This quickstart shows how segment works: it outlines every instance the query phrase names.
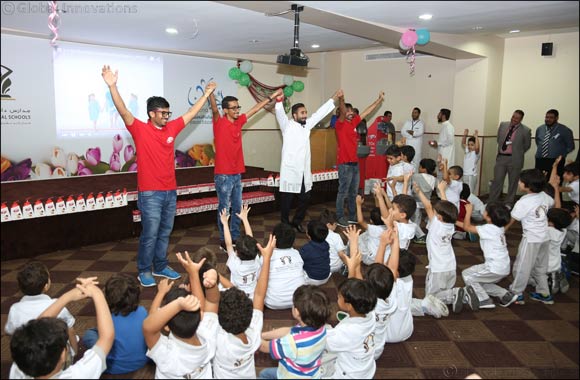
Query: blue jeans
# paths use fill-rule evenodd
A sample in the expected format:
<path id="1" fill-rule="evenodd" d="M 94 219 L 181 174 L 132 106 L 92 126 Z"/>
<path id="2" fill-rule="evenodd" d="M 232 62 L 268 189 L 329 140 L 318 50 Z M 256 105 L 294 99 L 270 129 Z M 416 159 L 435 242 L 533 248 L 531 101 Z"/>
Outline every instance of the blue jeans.
<path id="1" fill-rule="evenodd" d="M 97 329 L 95 328 L 91 328 L 87 329 L 83 337 L 82 336 L 82 341 L 87 349 L 91 349 L 96 343 L 98 339 L 99 335 Z"/>
<path id="2" fill-rule="evenodd" d="M 359 183 L 359 168 L 358 163 L 350 163 L 346 164 L 342 164 L 338 165 L 338 171 L 339 187 L 336 202 L 336 214 L 338 219 L 344 216 L 344 201 L 347 200 L 349 212 L 349 220 L 356 220 L 356 199 Z"/>
<path id="3" fill-rule="evenodd" d="M 214 176 L 214 180 L 218 199 L 218 205 L 217 222 L 221 241 L 224 241 L 223 225 L 220 220 L 220 214 L 223 209 L 229 210 L 230 218 L 230 226 L 229 226 L 232 239 L 235 242 L 240 235 L 240 219 L 236 214 L 241 212 L 242 206 L 242 193 L 241 174 L 233 174 L 231 175 L 219 174 Z"/>
<path id="4" fill-rule="evenodd" d="M 139 272 L 151 272 L 152 267 L 156 272 L 164 270 L 168 264 L 167 257 L 167 250 L 169 243 L 169 238 L 173 228 L 176 211 L 176 201 L 177 197 L 176 190 L 170 190 L 166 191 L 147 191 L 139 192 L 138 197 L 138 207 L 141 212 L 141 218 L 142 230 L 139 242 L 138 255 L 137 259 Z"/>
<path id="5" fill-rule="evenodd" d="M 261 371 L 258 378 L 261 379 L 277 379 L 277 367 L 269 367 L 271 368 L 266 368 Z"/>

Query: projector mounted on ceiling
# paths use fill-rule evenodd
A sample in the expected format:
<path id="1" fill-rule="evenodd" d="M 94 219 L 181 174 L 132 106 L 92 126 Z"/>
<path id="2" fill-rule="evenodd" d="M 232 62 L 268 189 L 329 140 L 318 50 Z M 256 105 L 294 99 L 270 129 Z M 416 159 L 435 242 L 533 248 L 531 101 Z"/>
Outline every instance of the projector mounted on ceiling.
<path id="1" fill-rule="evenodd" d="M 299 47 L 299 12 L 303 11 L 304 7 L 296 4 L 292 4 L 291 8 L 294 12 L 295 17 L 294 32 L 294 46 L 290 50 L 290 54 L 284 54 L 278 55 L 277 60 L 277 64 L 284 64 L 296 66 L 308 66 L 309 58 L 303 53 Z"/>

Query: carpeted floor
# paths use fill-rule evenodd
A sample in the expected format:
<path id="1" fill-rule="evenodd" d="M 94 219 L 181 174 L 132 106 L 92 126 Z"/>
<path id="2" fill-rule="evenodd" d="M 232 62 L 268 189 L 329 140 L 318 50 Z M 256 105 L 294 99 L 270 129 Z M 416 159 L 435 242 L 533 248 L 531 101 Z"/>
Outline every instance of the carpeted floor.
<path id="1" fill-rule="evenodd" d="M 463 378 L 470 373 L 477 372 L 484 378 L 579 378 L 579 294 L 578 279 L 573 277 L 569 293 L 556 295 L 554 305 L 544 305 L 528 299 L 526 305 L 473 312 L 467 311 L 438 320 L 428 317 L 415 318 L 413 336 L 404 343 L 387 345 L 382 356 L 377 362 L 376 378 Z M 136 256 L 138 238 L 124 240 L 42 255 L 37 258 L 50 269 L 52 284 L 49 295 L 55 298 L 73 286 L 74 279 L 79 276 L 98 276 L 102 285 L 115 272 L 136 273 Z M 10 306 L 21 298 L 16 281 L 17 272 L 26 261 L 22 259 L 2 262 L 1 275 L 1 378 L 7 378 L 11 361 L 8 337 L 3 330 Z M 186 250 L 193 252 L 204 245 L 218 250 L 219 234 L 215 225 L 173 231 L 169 248 L 172 253 Z M 458 267 L 458 284 L 463 285 L 459 272 L 465 268 L 483 261 L 479 244 L 466 241 L 453 241 Z M 95 326 L 94 308 L 88 299 L 68 306 L 77 321 L 75 327 L 80 336 L 88 328 Z M 414 277 L 415 297 L 423 297 L 427 258 L 426 247 L 412 244 L 410 249 L 419 259 Z M 260 241 L 267 237 L 279 219 L 278 212 L 258 216 L 249 214 L 255 237 Z M 264 330 L 293 324 L 290 311 L 265 310 Z M 336 310 L 337 287 L 345 278 L 335 273 L 331 280 L 323 287 L 333 301 Z M 514 259 L 521 234 L 520 228 L 513 228 L 507 236 L 510 254 Z M 154 378 L 154 366 L 150 365 L 138 371 L 118 378 Z M 266 354 L 256 353 L 256 369 L 277 365 Z M 142 305 L 148 308 L 155 293 L 155 288 L 144 288 L 141 294 Z M 309 215 L 315 218 L 324 207 L 334 209 L 334 203 L 310 206 Z M 228 273 L 225 265 L 226 255 L 220 252 L 218 269 L 223 273 Z M 305 235 L 299 233 L 294 247 L 301 247 L 306 241 Z M 171 253 L 170 262 L 174 269 L 184 272 Z M 508 285 L 511 277 L 500 284 Z M 332 324 L 337 323 L 333 315 Z"/>

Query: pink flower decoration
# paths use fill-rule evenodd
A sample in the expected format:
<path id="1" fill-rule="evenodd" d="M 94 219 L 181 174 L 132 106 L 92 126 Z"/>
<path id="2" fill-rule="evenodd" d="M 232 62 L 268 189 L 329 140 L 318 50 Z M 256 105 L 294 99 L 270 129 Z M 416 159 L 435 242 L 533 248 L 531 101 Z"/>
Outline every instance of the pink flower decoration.
<path id="1" fill-rule="evenodd" d="M 86 152 L 85 158 L 86 158 L 88 164 L 92 166 L 95 166 L 99 163 L 101 159 L 101 153 L 100 148 L 96 147 L 98 148 L 89 148 Z"/>
<path id="2" fill-rule="evenodd" d="M 131 160 L 134 157 L 135 151 L 134 147 L 131 145 L 127 145 L 124 150 L 124 156 L 125 162 L 127 162 Z"/>
<path id="3" fill-rule="evenodd" d="M 120 156 L 118 152 L 113 152 L 110 159 L 110 162 L 109 162 L 111 170 L 118 172 L 121 168 Z"/>
<path id="4" fill-rule="evenodd" d="M 123 146 L 123 142 L 122 138 L 120 134 L 116 134 L 113 138 L 113 150 L 115 153 L 119 153 L 121 150 Z"/>

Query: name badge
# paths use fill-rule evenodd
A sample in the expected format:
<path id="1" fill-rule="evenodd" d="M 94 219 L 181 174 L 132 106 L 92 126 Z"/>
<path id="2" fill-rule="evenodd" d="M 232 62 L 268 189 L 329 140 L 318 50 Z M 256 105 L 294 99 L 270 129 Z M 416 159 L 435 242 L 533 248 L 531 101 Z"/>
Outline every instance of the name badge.
<path id="1" fill-rule="evenodd" d="M 506 145 L 512 145 L 512 141 L 508 141 L 507 140 Z"/>

